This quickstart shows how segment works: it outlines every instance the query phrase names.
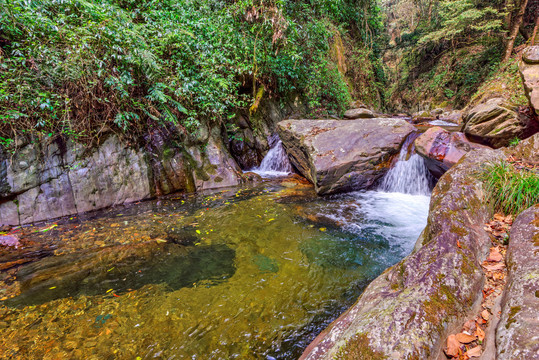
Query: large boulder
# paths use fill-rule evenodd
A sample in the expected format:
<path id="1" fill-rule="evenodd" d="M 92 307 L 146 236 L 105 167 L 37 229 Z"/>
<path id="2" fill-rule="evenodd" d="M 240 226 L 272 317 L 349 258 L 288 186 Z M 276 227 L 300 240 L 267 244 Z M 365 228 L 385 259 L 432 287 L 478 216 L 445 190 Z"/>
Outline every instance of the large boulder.
<path id="1" fill-rule="evenodd" d="M 520 73 L 522 78 L 525 91 L 527 97 L 536 114 L 539 115 L 539 46 L 532 46 L 525 49 L 522 56 L 522 61 L 520 64 Z"/>
<path id="2" fill-rule="evenodd" d="M 374 116 L 373 112 L 371 110 L 364 108 L 355 108 L 357 109 L 352 109 L 347 111 L 344 113 L 344 117 L 348 119 L 371 118 L 375 117 Z"/>
<path id="3" fill-rule="evenodd" d="M 508 275 L 506 290 L 502 299 L 502 309 L 501 318 L 496 331 L 497 359 L 501 360 L 522 359 L 532 360 L 539 359 L 539 265 L 536 254 L 539 249 L 539 203 L 519 215 L 512 226 L 507 253 Z"/>
<path id="4" fill-rule="evenodd" d="M 473 149 L 485 148 L 485 146 L 470 142 L 463 133 L 457 132 L 450 132 L 440 127 L 431 127 L 414 141 L 416 152 L 425 159 L 426 164 L 430 172 L 435 176 L 440 177 L 460 160 L 460 158 Z"/>
<path id="5" fill-rule="evenodd" d="M 326 194 L 361 189 L 369 187 L 385 173 L 390 164 L 391 157 L 398 153 L 400 146 L 408 135 L 416 129 L 412 125 L 401 119 L 378 119 L 360 119 L 347 121 L 339 120 L 285 120 L 278 124 L 278 132 L 292 164 L 299 170 L 301 174 L 313 183 L 318 194 Z"/>
<path id="6" fill-rule="evenodd" d="M 481 263 L 488 252 L 491 241 L 483 226 L 490 216 L 489 208 L 485 205 L 484 192 L 481 185 L 474 176 L 476 170 L 484 163 L 504 159 L 505 155 L 500 151 L 490 149 L 472 150 L 464 156 L 459 163 L 443 175 L 433 191 L 427 226 L 418 240 L 415 251 L 399 263 L 387 270 L 370 284 L 354 305 L 315 339 L 304 352 L 301 359 L 431 359 L 439 358 L 445 339 L 449 332 L 464 322 L 468 316 L 478 310 L 482 294 L 484 279 Z"/>
<path id="7" fill-rule="evenodd" d="M 539 131 L 539 123 L 536 116 L 529 111 L 526 111 L 526 107 L 520 107 L 509 104 L 504 98 L 494 98 L 476 106 L 469 111 L 464 119 L 464 124 L 462 131 L 473 139 L 483 142 L 495 148 L 506 146 L 515 138 L 524 139 Z"/>

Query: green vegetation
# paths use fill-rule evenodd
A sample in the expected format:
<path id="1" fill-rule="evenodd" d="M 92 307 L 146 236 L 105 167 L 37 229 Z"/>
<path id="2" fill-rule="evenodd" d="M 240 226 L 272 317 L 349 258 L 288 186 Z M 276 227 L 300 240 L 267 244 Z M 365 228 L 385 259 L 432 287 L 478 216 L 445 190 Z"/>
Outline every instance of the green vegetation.
<path id="1" fill-rule="evenodd" d="M 410 108 L 417 106 L 424 109 L 429 103 L 433 107 L 443 107 L 447 105 L 457 108 L 464 107 L 485 81 L 497 76 L 502 72 L 509 83 L 516 79 L 503 61 L 507 54 L 511 55 L 514 47 L 528 41 L 530 31 L 537 18 L 537 8 L 531 1 L 526 9 L 524 18 L 518 16 L 520 2 L 493 0 L 486 1 L 468 0 L 385 0 L 386 25 L 389 29 L 392 47 L 386 56 L 391 59 L 389 66 L 392 87 L 388 89 L 391 103 Z M 513 42 L 509 40 L 520 24 L 522 30 L 516 34 Z"/>
<path id="2" fill-rule="evenodd" d="M 539 202 L 539 175 L 533 170 L 525 168 L 516 168 L 513 164 L 506 162 L 501 162 L 494 164 L 490 164 L 484 168 L 480 176 L 485 183 L 486 190 L 490 201 L 496 211 L 501 211 L 506 214 L 517 214 L 531 206 Z"/>
<path id="3" fill-rule="evenodd" d="M 287 99 L 301 94 L 305 103 L 324 112 L 339 113 L 346 109 L 359 84 L 351 81 L 361 73 L 366 80 L 376 83 L 379 73 L 375 65 L 367 64 L 355 69 L 339 69 L 338 59 L 331 55 L 331 46 L 342 36 L 341 56 L 354 55 L 377 59 L 374 34 L 381 32 L 381 18 L 375 1 L 330 0 L 228 0 L 70 0 L 0 0 L 0 144 L 6 146 L 18 137 L 36 133 L 43 137 L 60 134 L 87 139 L 111 130 L 135 136 L 155 127 L 173 127 L 186 134 L 194 133 L 202 121 L 215 125 L 228 123 L 237 111 L 250 109 L 259 88 L 264 88 L 267 98 Z"/>

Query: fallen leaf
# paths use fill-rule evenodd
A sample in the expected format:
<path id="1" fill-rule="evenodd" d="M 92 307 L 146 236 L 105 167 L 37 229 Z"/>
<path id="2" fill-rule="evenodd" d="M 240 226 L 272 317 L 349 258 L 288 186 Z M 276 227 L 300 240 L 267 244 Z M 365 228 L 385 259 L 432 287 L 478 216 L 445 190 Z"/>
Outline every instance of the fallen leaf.
<path id="1" fill-rule="evenodd" d="M 490 314 L 487 309 L 486 311 L 486 309 L 482 311 L 481 315 L 484 320 L 487 321 L 489 320 Z"/>
<path id="2" fill-rule="evenodd" d="M 489 265 L 482 264 L 484 265 L 482 265 L 485 270 L 490 271 L 495 271 L 502 270 L 505 268 L 505 264 L 503 263 L 495 263 L 497 264 Z"/>
<path id="3" fill-rule="evenodd" d="M 475 335 L 477 336 L 478 340 L 483 341 L 485 337 L 485 332 L 480 328 L 482 327 L 478 326 L 477 327 L 475 331 Z"/>
<path id="4" fill-rule="evenodd" d="M 444 351 L 448 357 L 457 357 L 460 353 L 461 352 L 460 348 L 460 344 L 455 335 L 450 335 L 447 339 L 447 346 L 445 350 Z"/>
<path id="5" fill-rule="evenodd" d="M 490 249 L 490 253 L 487 259 L 487 261 L 494 262 L 499 262 L 504 259 L 503 258 L 498 249 L 494 247 Z"/>
<path id="6" fill-rule="evenodd" d="M 476 328 L 476 324 L 475 320 L 471 320 L 473 319 L 469 320 L 463 325 L 463 331 L 465 331 L 469 333 L 474 332 Z"/>
<path id="7" fill-rule="evenodd" d="M 471 358 L 472 357 L 480 357 L 482 353 L 482 348 L 481 346 L 477 346 L 467 351 L 465 354 L 466 355 Z"/>
<path id="8" fill-rule="evenodd" d="M 456 339 L 461 343 L 466 344 L 476 340 L 476 338 L 475 336 L 464 333 L 460 333 L 456 335 Z"/>

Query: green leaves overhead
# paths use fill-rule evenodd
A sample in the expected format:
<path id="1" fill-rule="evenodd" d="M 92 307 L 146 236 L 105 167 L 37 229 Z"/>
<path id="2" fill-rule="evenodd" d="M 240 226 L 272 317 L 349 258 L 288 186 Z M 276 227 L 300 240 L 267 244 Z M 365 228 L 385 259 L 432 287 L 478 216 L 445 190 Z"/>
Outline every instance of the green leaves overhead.
<path id="1" fill-rule="evenodd" d="M 374 1 L 359 4 L 352 0 L 329 1 L 255 0 L 222 1 L 208 0 L 0 0 L 0 135 L 10 139 L 24 129 L 45 133 L 91 134 L 109 127 L 126 131 L 130 129 L 139 131 L 162 124 L 173 124 L 188 132 L 194 131 L 201 122 L 225 122 L 231 112 L 251 106 L 256 87 L 264 86 L 272 97 L 285 97 L 293 93 L 308 94 L 312 103 L 333 111 L 342 111 L 349 99 L 348 89 L 342 77 L 328 62 L 329 45 L 336 28 L 344 33 L 350 30 L 363 34 L 363 24 L 379 25 L 377 15 L 370 16 Z"/>

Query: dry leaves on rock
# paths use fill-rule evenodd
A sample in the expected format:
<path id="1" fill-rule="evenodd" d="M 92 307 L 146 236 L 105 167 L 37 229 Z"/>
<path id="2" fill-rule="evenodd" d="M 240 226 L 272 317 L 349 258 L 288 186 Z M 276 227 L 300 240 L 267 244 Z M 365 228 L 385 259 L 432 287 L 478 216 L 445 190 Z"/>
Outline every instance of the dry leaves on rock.
<path id="1" fill-rule="evenodd" d="M 470 358 L 474 357 L 478 357 L 481 356 L 482 352 L 482 350 L 481 346 L 477 346 L 475 347 L 470 349 L 464 354 L 466 355 Z"/>

